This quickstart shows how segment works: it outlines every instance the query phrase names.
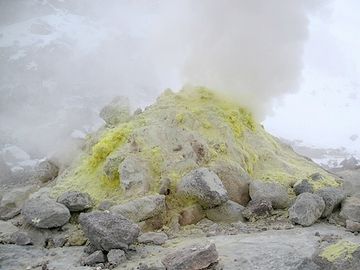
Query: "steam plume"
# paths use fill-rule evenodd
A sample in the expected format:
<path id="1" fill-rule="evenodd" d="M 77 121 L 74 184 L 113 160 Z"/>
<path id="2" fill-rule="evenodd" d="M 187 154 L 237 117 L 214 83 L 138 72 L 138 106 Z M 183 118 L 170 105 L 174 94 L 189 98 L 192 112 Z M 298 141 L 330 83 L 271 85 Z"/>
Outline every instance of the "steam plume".
<path id="1" fill-rule="evenodd" d="M 180 89 L 183 84 L 202 85 L 216 90 L 238 100 L 241 104 L 250 108 L 259 119 L 269 112 L 273 100 L 288 92 L 296 90 L 300 79 L 302 64 L 302 49 L 307 36 L 308 13 L 320 4 L 313 1 L 261 0 L 194 1 L 190 0 L 156 1 L 105 1 L 95 0 L 63 1 L 37 1 L 10 0 L 1 2 L 0 26 L 0 114 L 0 143 L 15 142 L 30 152 L 45 155 L 64 147 L 64 143 L 75 128 L 87 132 L 98 121 L 97 114 L 100 108 L 115 95 L 127 95 L 134 107 L 147 105 L 165 88 Z"/>

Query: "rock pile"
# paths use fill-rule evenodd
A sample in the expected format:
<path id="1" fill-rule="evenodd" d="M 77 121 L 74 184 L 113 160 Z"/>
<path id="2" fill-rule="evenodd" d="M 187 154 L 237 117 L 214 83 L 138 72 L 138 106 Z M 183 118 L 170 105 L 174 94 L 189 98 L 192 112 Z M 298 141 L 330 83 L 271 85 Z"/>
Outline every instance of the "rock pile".
<path id="1" fill-rule="evenodd" d="M 222 233 L 234 234 L 240 230 L 250 232 L 268 228 L 264 225 L 281 222 L 293 228 L 295 223 L 308 228 L 321 219 L 325 222 L 341 219 L 349 231 L 360 232 L 360 194 L 348 197 L 332 176 L 305 159 L 297 155 L 264 131 L 262 127 L 256 124 L 245 110 L 224 101 L 219 101 L 206 91 L 199 91 L 194 98 L 201 106 L 195 110 L 189 109 L 187 103 L 193 99 L 181 94 L 166 93 L 159 99 L 158 104 L 134 115 L 129 115 L 129 107 L 120 100 L 115 100 L 100 112 L 107 126 L 85 147 L 89 150 L 79 166 L 60 175 L 57 181 L 49 182 L 58 176 L 59 169 L 53 162 L 45 161 L 38 165 L 36 177 L 40 186 L 18 188 L 2 195 L 0 203 L 0 218 L 9 221 L 0 223 L 0 242 L 21 245 L 36 245 L 48 248 L 63 247 L 81 247 L 87 253 L 82 260 L 82 265 L 108 269 L 124 264 L 133 256 L 143 258 L 146 254 L 137 254 L 139 247 L 165 251 L 161 256 L 162 269 L 216 269 L 219 257 L 214 243 L 194 244 L 168 252 L 168 244 L 181 233 L 190 233 L 203 228 L 196 223 L 208 224 L 209 230 L 203 235 L 210 236 Z M 334 247 L 330 246 L 309 261 L 300 260 L 298 265 L 325 265 L 329 262 L 338 262 L 342 266 L 357 267 L 356 258 L 348 265 L 347 255 L 335 258 L 331 251 Z M 359 252 L 355 245 L 342 243 L 334 248 L 345 246 L 354 255 Z M 219 106 L 216 110 L 211 109 L 217 101 Z M 37 194 L 29 194 L 40 188 Z M 276 173 L 269 171 L 270 166 Z"/>

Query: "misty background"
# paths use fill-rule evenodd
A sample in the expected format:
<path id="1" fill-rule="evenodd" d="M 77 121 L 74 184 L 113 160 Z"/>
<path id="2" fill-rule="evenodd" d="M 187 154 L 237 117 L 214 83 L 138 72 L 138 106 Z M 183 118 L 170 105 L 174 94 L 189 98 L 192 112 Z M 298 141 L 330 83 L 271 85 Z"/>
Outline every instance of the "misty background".
<path id="1" fill-rule="evenodd" d="M 176 91 L 186 84 L 206 86 L 237 100 L 242 105 L 249 108 L 270 133 L 301 145 L 309 145 L 321 148 L 343 148 L 344 155 L 360 155 L 360 98 L 359 85 L 360 41 L 357 28 L 360 22 L 356 12 L 360 7 L 358 1 L 293 1 L 281 0 L 263 1 L 259 0 L 199 1 L 184 0 L 162 1 L 141 1 L 61 0 L 0 0 L 0 150 L 8 163 L 20 161 L 24 164 L 30 160 L 57 155 L 60 159 L 67 160 L 75 153 L 77 140 L 94 131 L 104 123 L 98 116 L 100 109 L 114 97 L 120 95 L 128 97 L 133 109 L 151 104 L 166 87 Z"/>

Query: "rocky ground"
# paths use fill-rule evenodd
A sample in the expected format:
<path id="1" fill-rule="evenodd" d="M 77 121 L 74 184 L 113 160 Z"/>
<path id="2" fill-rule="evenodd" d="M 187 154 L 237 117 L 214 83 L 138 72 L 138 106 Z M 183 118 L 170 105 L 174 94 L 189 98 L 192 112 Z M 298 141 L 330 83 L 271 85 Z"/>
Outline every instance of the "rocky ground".
<path id="1" fill-rule="evenodd" d="M 360 191 L 359 186 L 360 172 L 358 167 L 338 169 L 334 172 L 324 170 L 307 158 L 298 155 L 289 147 L 267 133 L 260 125 L 256 124 L 248 113 L 235 105 L 217 98 L 208 91 L 201 89 L 189 95 L 186 91 L 178 95 L 167 91 L 154 106 L 142 112 L 137 110 L 131 117 L 124 107 L 113 103 L 103 109 L 101 115 L 108 124 L 85 143 L 83 156 L 69 168 L 65 168 L 52 159 L 39 160 L 34 167 L 24 170 L 9 168 L 6 162 L 0 162 L 0 269 L 12 270 L 25 269 L 51 270 L 74 269 L 166 269 L 170 270 L 203 269 L 283 269 L 306 270 L 333 269 L 360 269 Z"/>
<path id="2" fill-rule="evenodd" d="M 114 269 L 165 269 L 161 261 L 167 254 L 184 246 L 199 244 L 214 243 L 219 254 L 219 269 L 260 269 L 322 269 L 311 264 L 313 255 L 324 247 L 343 239 L 360 244 L 360 238 L 338 226 L 326 224 L 316 224 L 311 227 L 305 228 L 298 227 L 287 230 L 272 230 L 248 233 L 240 232 L 236 234 L 226 235 L 207 236 L 200 230 L 187 235 L 168 240 L 164 245 L 136 245 L 136 252 L 131 253 L 127 261 Z M 0 245 L 2 269 L 97 269 L 93 267 L 80 266 L 79 260 L 84 254 L 84 247 L 70 247 L 46 249 L 30 246 Z M 342 268 L 346 269 L 357 269 L 355 268 Z"/>
<path id="3" fill-rule="evenodd" d="M 205 217 L 195 224 L 184 226 L 173 224 L 162 227 L 154 232 L 141 232 L 145 228 L 141 222 L 136 224 L 120 215 L 115 216 L 107 211 L 91 210 L 91 197 L 77 192 L 68 192 L 56 201 L 47 197 L 47 186 L 34 193 L 28 192 L 23 197 L 19 196 L 19 187 L 15 187 L 8 194 L 4 194 L 1 203 L 4 212 L 4 204 L 12 198 L 11 194 L 16 194 L 15 203 L 6 207 L 16 208 L 16 202 L 25 201 L 19 216 L 17 211 L 13 217 L 3 217 L 0 226 L 0 269 L 146 269 L 306 269 L 360 269 L 360 239 L 358 234 L 360 230 L 359 215 L 360 203 L 356 195 L 341 199 L 342 208 L 326 213 L 326 208 L 336 201 L 328 201 L 325 194 L 321 197 L 319 192 L 304 192 L 298 187 L 293 189 L 299 194 L 296 200 L 291 203 L 291 207 L 283 210 L 281 205 L 277 205 L 281 196 L 275 196 L 276 188 L 270 194 L 262 196 L 263 204 L 255 204 L 255 208 L 248 206 L 239 210 L 242 214 L 241 218 L 226 213 L 226 206 L 222 211 L 222 217 L 231 218 L 226 222 L 214 222 Z M 256 183 L 249 188 L 258 192 L 265 188 L 261 183 Z M 250 196 L 256 201 L 256 192 L 251 191 Z M 317 206 L 316 196 L 323 198 Z M 275 202 L 267 206 L 266 199 Z M 305 202 L 305 214 L 300 210 Z M 301 197 L 307 195 L 306 201 L 301 202 Z M 311 203 L 312 195 L 316 200 Z M 30 218 L 35 215 L 39 220 Z M 360 175 L 354 170 L 352 174 Z M 47 208 L 52 213 L 47 214 Z"/>

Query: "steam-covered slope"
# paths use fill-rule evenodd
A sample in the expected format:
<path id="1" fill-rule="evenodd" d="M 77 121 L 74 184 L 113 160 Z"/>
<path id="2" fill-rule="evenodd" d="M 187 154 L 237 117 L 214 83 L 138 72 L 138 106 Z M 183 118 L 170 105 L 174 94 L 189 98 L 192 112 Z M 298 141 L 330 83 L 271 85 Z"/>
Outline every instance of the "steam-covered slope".
<path id="1" fill-rule="evenodd" d="M 232 102 L 222 98 L 216 94 L 204 88 L 189 89 L 176 93 L 167 90 L 158 99 L 155 104 L 147 108 L 141 113 L 132 116 L 116 126 L 107 128 L 89 138 L 88 148 L 74 166 L 60 176 L 53 191 L 54 195 L 58 195 L 67 190 L 76 190 L 88 192 L 98 202 L 106 200 L 122 201 L 149 193 L 158 193 L 161 184 L 167 177 L 170 181 L 170 194 L 167 198 L 169 204 L 181 206 L 188 203 L 177 198 L 176 185 L 181 178 L 192 169 L 202 167 L 217 168 L 221 167 L 223 171 L 235 171 L 240 178 L 247 178 L 278 182 L 288 187 L 298 180 L 308 178 L 315 189 L 327 185 L 335 186 L 339 185 L 334 176 L 326 172 L 314 163 L 303 157 L 298 155 L 289 147 L 267 133 L 261 125 L 255 122 L 251 115 L 247 110 Z M 309 176 L 317 172 L 322 175 L 321 179 L 313 180 Z"/>

